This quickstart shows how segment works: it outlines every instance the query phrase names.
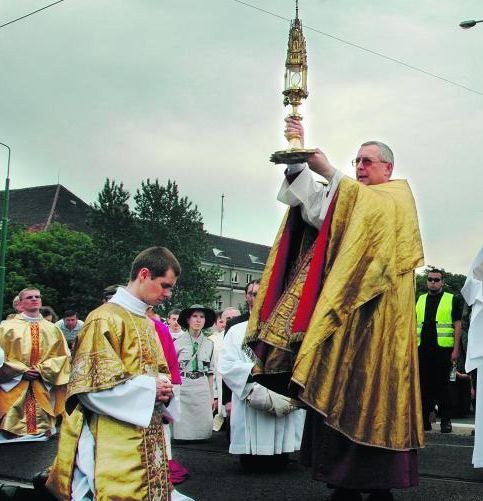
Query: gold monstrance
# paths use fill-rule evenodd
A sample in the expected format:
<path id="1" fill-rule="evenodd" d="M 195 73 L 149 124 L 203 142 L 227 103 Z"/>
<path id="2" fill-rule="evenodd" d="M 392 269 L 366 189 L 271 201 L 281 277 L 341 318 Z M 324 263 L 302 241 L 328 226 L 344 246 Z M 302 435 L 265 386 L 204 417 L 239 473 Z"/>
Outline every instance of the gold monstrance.
<path id="1" fill-rule="evenodd" d="M 302 115 L 298 112 L 298 108 L 302 103 L 302 99 L 308 98 L 307 83 L 307 56 L 305 39 L 303 35 L 302 24 L 298 17 L 298 0 L 296 0 L 296 17 L 291 22 L 289 34 L 285 76 L 285 84 L 283 93 L 284 97 L 283 103 L 286 107 L 289 103 L 293 108 L 287 118 L 294 118 L 302 121 Z M 307 157 L 314 153 L 316 149 L 304 149 L 302 139 L 299 135 L 288 136 L 289 149 L 278 151 L 272 154 L 270 160 L 277 164 L 288 164 L 301 163 L 306 161 Z"/>

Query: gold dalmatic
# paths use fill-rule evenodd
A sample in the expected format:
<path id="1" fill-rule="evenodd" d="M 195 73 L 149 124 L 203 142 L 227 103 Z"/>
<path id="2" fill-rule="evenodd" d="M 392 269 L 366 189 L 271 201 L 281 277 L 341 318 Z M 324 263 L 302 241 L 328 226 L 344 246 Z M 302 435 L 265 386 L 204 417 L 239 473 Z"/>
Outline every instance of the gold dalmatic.
<path id="1" fill-rule="evenodd" d="M 95 441 L 95 499 L 121 499 L 168 500 L 172 487 L 170 483 L 161 408 L 155 405 L 149 426 L 144 428 L 120 421 L 105 415 L 100 415 L 87 411 L 77 398 L 78 394 L 97 392 L 113 388 L 139 375 L 149 375 L 155 377 L 161 373 L 168 375 L 169 371 L 156 333 L 152 323 L 144 317 L 132 314 L 118 305 L 107 303 L 90 313 L 78 338 L 71 379 L 68 386 L 66 413 L 61 430 L 58 453 L 47 483 L 49 489 L 60 499 L 70 499 L 73 473 L 75 466 L 77 445 L 86 419 Z"/>
<path id="2" fill-rule="evenodd" d="M 64 409 L 66 385 L 70 375 L 70 354 L 63 335 L 59 329 L 46 320 L 28 321 L 19 315 L 13 319 L 5 321 L 0 328 L 0 344 L 6 353 L 6 362 L 0 370 L 0 382 L 7 382 L 31 369 L 36 369 L 40 374 L 40 378 L 32 380 L 22 379 L 19 384 L 7 392 L 0 389 L 0 429 L 16 436 L 48 434 L 55 425 L 56 416 L 60 415 Z"/>

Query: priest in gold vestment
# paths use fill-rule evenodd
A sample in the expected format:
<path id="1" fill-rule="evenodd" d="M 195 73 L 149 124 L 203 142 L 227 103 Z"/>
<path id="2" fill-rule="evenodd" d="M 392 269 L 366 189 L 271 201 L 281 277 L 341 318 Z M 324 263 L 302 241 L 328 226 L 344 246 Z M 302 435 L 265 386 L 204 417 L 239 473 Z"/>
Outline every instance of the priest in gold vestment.
<path id="1" fill-rule="evenodd" d="M 140 253 L 132 264 L 130 280 L 126 288 L 120 287 L 110 300 L 89 314 L 78 337 L 72 371 L 67 393 L 66 413 L 61 430 L 57 457 L 47 480 L 47 487 L 58 499 L 137 500 L 170 500 L 172 487 L 170 482 L 162 415 L 166 405 L 172 395 L 172 386 L 168 378 L 169 370 L 152 323 L 145 315 L 148 305 L 155 305 L 168 298 L 180 272 L 179 263 L 170 251 L 161 247 L 152 247 Z"/>
<path id="2" fill-rule="evenodd" d="M 371 141 L 362 145 L 354 162 L 357 181 L 343 175 L 331 165 L 324 153 L 318 150 L 307 161 L 309 168 L 329 181 L 328 185 L 315 183 L 308 168 L 298 164 L 289 166 L 278 198 L 290 207 L 268 259 L 245 339 L 258 357 L 252 373 L 263 384 L 279 392 L 286 392 L 300 400 L 309 408 L 302 446 L 304 461 L 312 465 L 314 478 L 336 488 L 332 495 L 333 500 L 362 500 L 362 492 L 368 492 L 371 500 L 392 499 L 391 488 L 409 488 L 418 482 L 416 449 L 424 444 L 417 360 L 414 269 L 423 265 L 423 253 L 414 200 L 406 180 L 390 180 L 394 163 L 392 151 L 383 142 Z M 287 122 L 287 134 L 303 135 L 302 124 L 295 119 Z"/>
<path id="3" fill-rule="evenodd" d="M 18 441 L 31 441 L 46 440 L 56 432 L 55 424 L 56 418 L 64 411 L 65 392 L 70 372 L 70 353 L 61 331 L 50 322 L 43 319 L 40 313 L 41 301 L 40 292 L 34 288 L 26 288 L 19 293 L 19 299 L 23 311 L 11 319 L 3 322 L 0 326 L 0 346 L 5 354 L 5 363 L 0 369 L 0 443 L 10 443 Z"/>

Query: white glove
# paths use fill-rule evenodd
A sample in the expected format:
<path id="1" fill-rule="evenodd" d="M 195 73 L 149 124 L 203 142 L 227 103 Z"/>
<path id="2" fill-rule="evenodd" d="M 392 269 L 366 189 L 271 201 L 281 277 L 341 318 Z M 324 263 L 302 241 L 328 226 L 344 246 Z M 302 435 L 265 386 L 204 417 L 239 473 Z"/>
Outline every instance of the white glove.
<path id="1" fill-rule="evenodd" d="M 281 417 L 286 415 L 296 409 L 296 408 L 291 402 L 290 398 L 270 390 L 268 390 L 272 404 L 272 411 L 277 417 Z"/>
<path id="2" fill-rule="evenodd" d="M 268 389 L 265 387 L 257 383 L 253 383 L 253 388 L 246 398 L 246 401 L 249 406 L 257 410 L 269 412 L 272 407 L 272 404 Z"/>
<path id="3" fill-rule="evenodd" d="M 247 397 L 246 400 L 248 405 L 254 409 L 274 414 L 278 417 L 285 416 L 297 408 L 291 404 L 291 399 L 283 395 L 277 393 L 257 383 L 254 383 L 254 387 Z"/>

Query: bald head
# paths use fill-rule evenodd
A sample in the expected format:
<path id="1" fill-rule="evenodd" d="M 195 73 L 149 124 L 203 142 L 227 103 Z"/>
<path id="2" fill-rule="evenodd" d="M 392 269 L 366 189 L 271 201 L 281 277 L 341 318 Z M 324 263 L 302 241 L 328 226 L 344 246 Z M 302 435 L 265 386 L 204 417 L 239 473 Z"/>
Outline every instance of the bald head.
<path id="1" fill-rule="evenodd" d="M 222 313 L 221 317 L 225 322 L 225 323 L 232 318 L 239 316 L 241 314 L 239 310 L 233 307 L 227 307 Z"/>

